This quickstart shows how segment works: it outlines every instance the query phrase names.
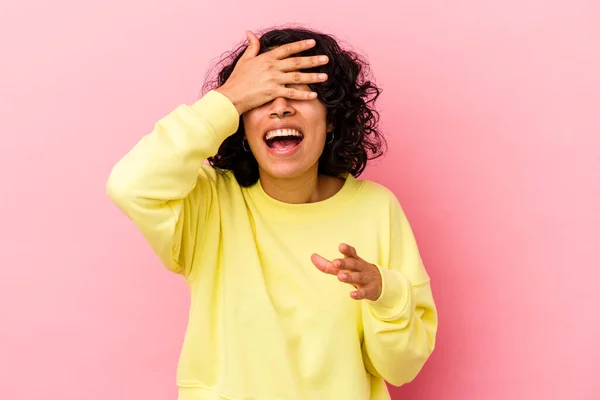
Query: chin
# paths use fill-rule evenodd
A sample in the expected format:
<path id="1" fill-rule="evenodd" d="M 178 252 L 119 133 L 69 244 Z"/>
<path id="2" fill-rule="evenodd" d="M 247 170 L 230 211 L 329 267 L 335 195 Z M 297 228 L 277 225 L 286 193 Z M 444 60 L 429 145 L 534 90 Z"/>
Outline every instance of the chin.
<path id="1" fill-rule="evenodd" d="M 295 163 L 276 163 L 279 165 L 264 165 L 260 167 L 263 173 L 273 178 L 278 179 L 290 179 L 297 178 L 306 174 L 310 172 L 312 168 L 304 166 L 292 165 Z"/>

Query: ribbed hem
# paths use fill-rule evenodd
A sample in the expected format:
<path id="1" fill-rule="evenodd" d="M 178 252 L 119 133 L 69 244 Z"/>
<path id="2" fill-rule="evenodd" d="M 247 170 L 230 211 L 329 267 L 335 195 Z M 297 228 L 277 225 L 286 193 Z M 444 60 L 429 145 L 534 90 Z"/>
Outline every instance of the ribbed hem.
<path id="1" fill-rule="evenodd" d="M 242 400 L 235 397 L 230 397 L 219 393 L 210 389 L 199 387 L 184 387 L 180 386 L 179 388 L 177 400 Z"/>

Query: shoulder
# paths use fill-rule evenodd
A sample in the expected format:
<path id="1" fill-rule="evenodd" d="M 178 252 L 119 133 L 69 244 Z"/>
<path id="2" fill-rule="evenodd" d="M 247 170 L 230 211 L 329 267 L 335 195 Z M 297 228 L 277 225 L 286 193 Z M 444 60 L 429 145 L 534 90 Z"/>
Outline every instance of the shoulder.
<path id="1" fill-rule="evenodd" d="M 372 216 L 376 216 L 383 218 L 388 218 L 395 221 L 402 220 L 406 218 L 405 212 L 397 195 L 388 187 L 380 183 L 371 180 L 363 179 L 356 179 L 355 182 L 359 187 L 356 198 L 361 208 L 367 212 Z"/>
<path id="2" fill-rule="evenodd" d="M 232 171 L 216 168 L 207 162 L 205 162 L 200 168 L 199 173 L 200 177 L 205 176 L 213 181 L 223 180 L 227 181 L 233 178 Z"/>
<path id="3" fill-rule="evenodd" d="M 207 184 L 214 188 L 217 192 L 225 190 L 229 192 L 232 190 L 241 190 L 240 186 L 231 170 L 225 170 L 213 167 L 213 166 L 205 162 L 198 171 L 198 185 Z"/>
<path id="4" fill-rule="evenodd" d="M 375 202 L 382 204 L 399 205 L 399 200 L 395 193 L 386 186 L 380 183 L 371 180 L 363 179 L 355 179 L 356 184 L 359 186 L 359 190 L 360 198 L 365 199 L 369 199 Z"/>

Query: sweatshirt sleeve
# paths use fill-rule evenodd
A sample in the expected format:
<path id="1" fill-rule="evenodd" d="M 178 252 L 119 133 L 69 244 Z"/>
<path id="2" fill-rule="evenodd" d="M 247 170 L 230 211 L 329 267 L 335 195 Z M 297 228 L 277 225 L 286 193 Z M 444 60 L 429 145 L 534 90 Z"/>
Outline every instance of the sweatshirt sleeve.
<path id="1" fill-rule="evenodd" d="M 431 290 L 429 277 L 423 265 L 416 242 L 408 221 L 398 202 L 392 202 L 391 209 L 390 244 L 389 253 L 382 258 L 381 265 L 377 265 L 382 277 L 382 293 L 376 301 L 364 300 L 363 305 L 363 320 L 364 334 L 363 353 L 366 367 L 369 372 L 395 386 L 400 386 L 413 380 L 420 371 L 434 349 L 438 323 L 438 316 Z"/>
<path id="2" fill-rule="evenodd" d="M 152 132 L 143 137 L 111 170 L 106 186 L 107 195 L 137 226 L 154 251 L 169 270 L 189 277 L 194 252 L 198 241 L 203 239 L 207 214 L 215 195 L 215 172 L 204 163 L 207 158 L 217 153 L 220 143 L 238 129 L 239 116 L 233 104 L 223 95 L 216 91 L 210 91 L 192 105 L 181 105 L 156 123 Z"/>

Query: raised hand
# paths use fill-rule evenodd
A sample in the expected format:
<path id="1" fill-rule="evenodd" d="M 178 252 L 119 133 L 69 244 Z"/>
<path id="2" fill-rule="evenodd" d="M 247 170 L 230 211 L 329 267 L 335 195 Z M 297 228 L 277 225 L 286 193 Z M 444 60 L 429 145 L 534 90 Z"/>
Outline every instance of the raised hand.
<path id="1" fill-rule="evenodd" d="M 325 56 L 289 57 L 315 46 L 315 40 L 300 41 L 286 44 L 259 55 L 260 47 L 259 39 L 251 31 L 247 31 L 249 45 L 239 60 L 227 81 L 217 90 L 230 99 L 240 115 L 249 110 L 260 106 L 278 97 L 283 97 L 296 100 L 312 100 L 318 96 L 315 92 L 288 87 L 285 85 L 302 85 L 322 82 L 327 80 L 327 75 L 322 73 L 303 73 L 298 70 L 311 68 L 326 64 L 330 60 Z"/>
<path id="2" fill-rule="evenodd" d="M 355 249 L 351 246 L 347 244 L 341 244 L 338 249 L 345 257 L 330 261 L 317 254 L 311 255 L 311 260 L 318 269 L 325 273 L 337 276 L 339 281 L 353 285 L 357 290 L 350 293 L 351 298 L 359 300 L 366 299 L 375 301 L 380 297 L 382 289 L 382 280 L 380 272 L 376 266 L 367 262 L 358 256 Z"/>

